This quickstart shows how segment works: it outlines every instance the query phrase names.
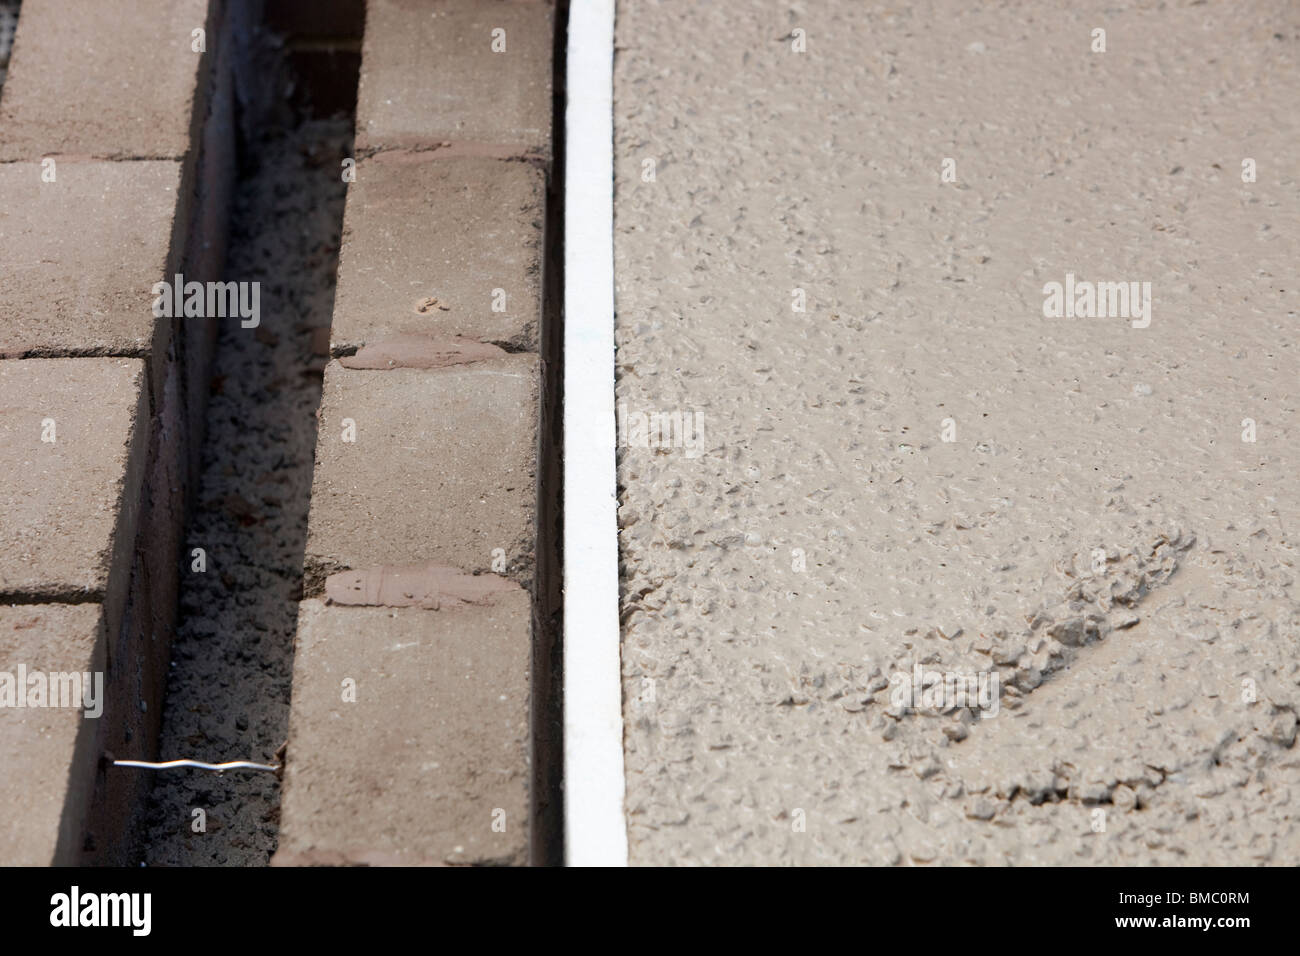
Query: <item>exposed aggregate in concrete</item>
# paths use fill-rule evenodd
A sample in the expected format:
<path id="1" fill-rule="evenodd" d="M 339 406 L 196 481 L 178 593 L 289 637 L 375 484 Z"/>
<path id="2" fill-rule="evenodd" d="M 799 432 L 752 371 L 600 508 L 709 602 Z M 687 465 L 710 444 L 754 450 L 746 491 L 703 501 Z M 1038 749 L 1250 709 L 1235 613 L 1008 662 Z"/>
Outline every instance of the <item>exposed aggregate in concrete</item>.
<path id="1" fill-rule="evenodd" d="M 627 809 L 632 863 L 1116 864 L 1293 863 L 1300 855 L 1300 755 L 1294 745 L 1300 681 L 1294 535 L 1300 516 L 1296 426 L 1299 195 L 1294 101 L 1300 33 L 1294 7 L 1270 0 L 1240 5 L 783 4 L 753 0 L 731 4 L 620 4 L 615 68 L 617 397 L 629 414 L 699 412 L 701 454 L 670 446 L 621 448 L 619 461 Z M 1042 286 L 1070 272 L 1085 280 L 1153 282 L 1153 322 L 1142 330 L 1123 318 L 1044 319 Z M 942 672 L 998 674 L 1002 685 L 997 717 L 894 706 L 890 681 L 918 665 Z M 1107 27 L 1109 52 L 1089 51 L 1093 27 Z M 1258 182 L 1241 182 L 1243 156 L 1259 163 Z M 940 182 L 944 158 L 955 159 L 957 182 Z M 1246 417 L 1258 424 L 1257 442 L 1241 441 Z M 807 53 L 792 52 L 794 30 L 805 30 Z"/>

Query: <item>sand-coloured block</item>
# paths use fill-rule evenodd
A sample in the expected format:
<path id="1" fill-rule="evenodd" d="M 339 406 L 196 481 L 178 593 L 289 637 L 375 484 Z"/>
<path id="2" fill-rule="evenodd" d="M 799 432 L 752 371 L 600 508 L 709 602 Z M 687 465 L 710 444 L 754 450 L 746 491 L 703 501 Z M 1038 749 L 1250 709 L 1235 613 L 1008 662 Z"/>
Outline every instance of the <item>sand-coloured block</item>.
<path id="1" fill-rule="evenodd" d="M 534 355 L 520 354 L 456 367 L 433 369 L 354 370 L 331 362 L 325 373 L 306 551 L 309 593 L 318 588 L 322 574 L 342 569 L 435 562 L 470 572 L 492 571 L 496 548 L 509 577 L 522 582 L 531 577 L 535 531 L 538 360 Z"/>
<path id="2" fill-rule="evenodd" d="M 496 593 L 487 603 L 433 610 L 411 607 L 336 607 L 313 599 L 301 603 L 294 669 L 289 742 L 276 865 L 372 865 L 523 864 L 528 861 L 530 600 L 521 588 Z"/>
<path id="3" fill-rule="evenodd" d="M 357 143 L 360 149 L 424 146 L 449 141 L 515 145 L 523 151 L 550 156 L 553 11 L 550 3 L 480 2 L 449 4 L 410 3 L 403 0 L 371 0 L 367 7 L 358 98 Z"/>
<path id="4" fill-rule="evenodd" d="M 436 154 L 389 152 L 362 162 L 348 195 L 331 340 L 335 348 L 349 349 L 402 333 L 468 337 L 533 352 L 538 342 L 541 306 L 542 249 L 545 187 L 543 173 L 532 165 L 481 158 L 429 158 Z"/>
<path id="5" fill-rule="evenodd" d="M 121 573 L 113 585 L 123 586 L 130 567 L 140 501 L 148 418 L 142 360 L 121 358 L 0 360 L 0 543 L 0 594 L 50 600 L 105 600 L 111 570 Z"/>
<path id="6" fill-rule="evenodd" d="M 98 753 L 93 753 L 91 721 L 103 719 L 102 684 L 96 685 L 96 672 L 103 681 L 103 660 L 96 653 L 101 625 L 101 607 L 96 604 L 73 605 L 25 605 L 0 607 L 0 683 L 23 693 L 23 707 L 8 696 L 8 689 L 0 685 L 0 753 L 4 754 L 0 785 L 0 866 L 31 866 L 68 865 L 76 861 L 81 848 L 78 844 Z M 81 675 L 81 684 L 60 680 L 54 693 L 49 693 L 49 674 Z M 47 706 L 52 703 L 75 704 L 79 686 L 81 706 Z M 48 688 L 42 697 L 33 697 L 39 685 Z M 83 675 L 91 674 L 89 698 Z M 26 706 L 42 698 L 46 706 Z"/>
<path id="7" fill-rule="evenodd" d="M 209 31 L 209 9 L 221 6 L 204 0 L 27 0 L 22 7 L 0 110 L 0 161 L 35 160 L 57 153 L 108 159 L 182 158 L 189 149 L 202 53 L 195 50 L 195 30 Z M 205 32 L 202 46 L 211 48 L 217 37 Z"/>
<path id="8" fill-rule="evenodd" d="M 178 255 L 171 254 L 181 168 L 176 162 L 76 162 L 55 160 L 53 182 L 41 178 L 47 168 L 36 161 L 0 165 L 0 356 L 146 355 L 165 346 L 170 320 L 155 318 L 153 284 L 171 279 Z"/>

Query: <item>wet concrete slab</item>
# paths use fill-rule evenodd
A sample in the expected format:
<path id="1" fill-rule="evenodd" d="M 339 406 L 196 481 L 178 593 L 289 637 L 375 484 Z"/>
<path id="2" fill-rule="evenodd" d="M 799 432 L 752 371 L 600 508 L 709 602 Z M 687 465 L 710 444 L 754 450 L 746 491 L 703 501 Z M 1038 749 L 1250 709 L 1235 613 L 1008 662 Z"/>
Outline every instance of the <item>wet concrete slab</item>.
<path id="1" fill-rule="evenodd" d="M 616 259 L 624 694 L 630 858 L 633 863 L 1288 863 L 1300 849 L 1300 826 L 1285 805 L 1300 782 L 1293 730 L 1300 694 L 1294 589 L 1297 492 L 1296 214 L 1295 13 L 1279 2 L 1230 9 L 1087 4 L 1063 10 L 821 4 L 805 10 L 750 0 L 733 5 L 619 5 L 615 70 Z"/>

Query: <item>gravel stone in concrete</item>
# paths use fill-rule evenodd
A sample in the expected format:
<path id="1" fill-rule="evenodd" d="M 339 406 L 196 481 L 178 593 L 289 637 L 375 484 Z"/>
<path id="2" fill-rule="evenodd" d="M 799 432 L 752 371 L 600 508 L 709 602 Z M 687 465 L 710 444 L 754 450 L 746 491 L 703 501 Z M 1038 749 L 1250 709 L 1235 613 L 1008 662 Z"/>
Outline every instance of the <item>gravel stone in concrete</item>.
<path id="1" fill-rule="evenodd" d="M 442 337 L 460 335 L 518 350 L 536 351 L 540 318 L 542 229 L 545 184 L 542 172 L 531 165 L 478 158 L 431 159 L 432 153 L 383 153 L 359 165 L 357 181 L 349 186 L 332 335 L 333 348 L 350 350 L 400 333 L 413 332 Z"/>
<path id="2" fill-rule="evenodd" d="M 103 599 L 111 570 L 129 569 L 138 513 L 148 416 L 143 364 L 139 359 L 100 359 L 0 360 L 0 542 L 0 595 L 61 600 Z M 48 419 L 53 421 L 53 442 L 42 441 Z"/>
<path id="3" fill-rule="evenodd" d="M 402 0 L 370 0 L 367 9 L 358 100 L 357 141 L 359 149 L 430 146 L 446 140 L 515 145 L 522 150 L 550 156 L 553 13 L 550 3 L 519 2 L 413 3 Z M 495 30 L 504 30 L 504 52 L 493 52 Z"/>
<path id="4" fill-rule="evenodd" d="M 0 356 L 47 355 L 145 355 L 166 343 L 154 339 L 163 335 L 168 321 L 153 317 L 153 284 L 169 279 L 174 267 L 172 238 L 181 165 L 173 162 L 55 162 L 55 182 L 43 182 L 40 162 L 0 164 L 0 273 Z"/>
<path id="5" fill-rule="evenodd" d="M 527 862 L 529 763 L 529 597 L 517 587 L 510 594 L 498 594 L 491 605 L 446 609 L 333 607 L 312 599 L 301 604 L 294 670 L 293 691 L 277 865 L 346 864 L 522 864 Z"/>
<path id="6" fill-rule="evenodd" d="M 189 150 L 201 54 L 192 50 L 192 30 L 208 26 L 209 0 L 29 0 L 22 5 L 13 53 L 0 105 L 0 161 L 33 160 L 60 154 L 110 159 L 179 159 Z"/>
<path id="7" fill-rule="evenodd" d="M 0 785 L 0 866 L 70 865 L 76 861 L 81 818 L 98 757 L 89 745 L 90 728 L 83 729 L 83 709 L 57 707 L 0 707 L 0 753 L 4 754 Z M 34 605 L 0 607 L 0 671 L 17 678 L 18 667 L 23 664 L 28 675 L 38 672 L 103 672 L 104 662 L 95 655 L 101 627 L 101 610 L 98 604 L 70 605 Z"/>
<path id="8" fill-rule="evenodd" d="M 1279 0 L 1227 7 L 1088 2 L 1048 12 L 1022 5 L 869 6 L 836 0 L 806 7 L 752 0 L 725 4 L 619 4 L 615 87 L 618 400 L 629 416 L 701 411 L 698 445 L 627 441 L 619 463 L 628 817 L 632 863 L 1292 864 L 1300 855 L 1294 720 L 1299 706 L 1295 537 L 1299 523 L 1295 262 L 1299 261 L 1295 15 Z M 1078 280 L 1152 282 L 1152 319 L 1044 317 L 1044 284 Z M 917 665 L 938 674 L 999 676 L 999 712 L 893 698 Z M 1108 52 L 1090 52 L 1093 28 L 1107 29 Z M 1258 181 L 1242 182 L 1242 159 L 1257 160 Z"/>
<path id="9" fill-rule="evenodd" d="M 324 575 L 338 570 L 436 562 L 470 572 L 491 571 L 497 548 L 507 576 L 523 584 L 532 578 L 534 539 L 538 365 L 536 356 L 522 354 L 463 366 L 433 370 L 399 368 L 388 371 L 343 369 L 336 361 L 326 368 L 318 434 L 306 556 L 309 594 L 319 592 Z M 344 441 L 347 418 L 355 424 L 355 442 Z"/>

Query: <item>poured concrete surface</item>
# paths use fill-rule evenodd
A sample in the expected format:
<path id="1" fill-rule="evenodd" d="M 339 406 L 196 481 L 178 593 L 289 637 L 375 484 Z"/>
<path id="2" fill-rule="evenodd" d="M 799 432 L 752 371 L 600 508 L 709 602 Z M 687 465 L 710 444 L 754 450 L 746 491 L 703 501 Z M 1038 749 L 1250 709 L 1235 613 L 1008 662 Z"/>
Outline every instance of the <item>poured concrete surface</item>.
<path id="1" fill-rule="evenodd" d="M 1298 522 L 1296 222 L 1300 17 L 1288 4 L 1007 6 L 819 4 L 806 10 L 748 0 L 716 7 L 688 3 L 620 4 L 615 68 L 616 258 L 624 679 L 629 849 L 632 863 L 1289 863 L 1300 853 L 1300 754 L 1293 745 L 1300 684 L 1294 538 Z M 1151 317 L 1045 318 L 1044 285 L 1085 281 L 1152 283 Z M 996 677 L 996 710 L 894 698 L 918 664 L 928 673 Z M 1107 30 L 1107 52 L 1090 51 L 1096 27 Z M 669 436 L 645 432 L 664 421 L 686 426 Z M 1256 163 L 1257 182 L 1241 181 L 1245 158 Z"/>

